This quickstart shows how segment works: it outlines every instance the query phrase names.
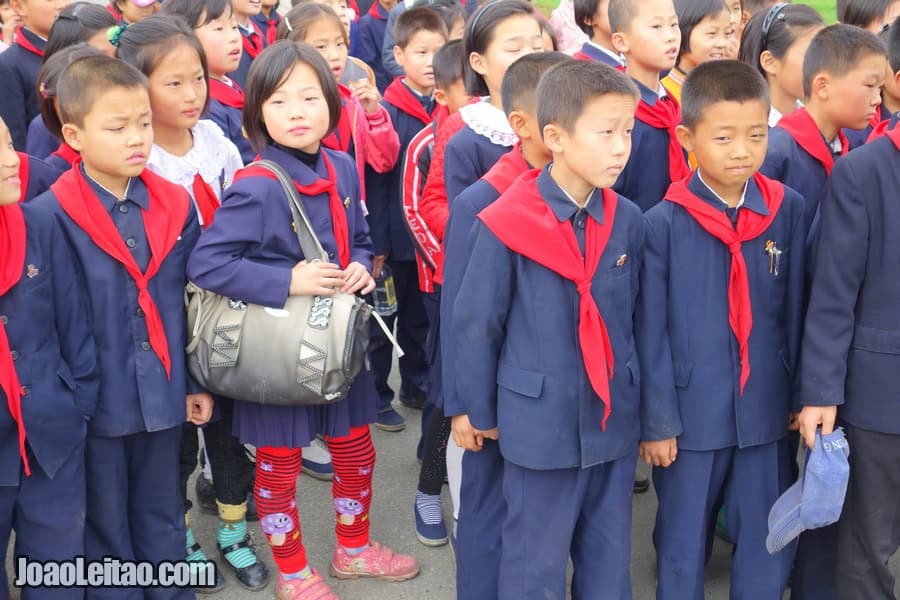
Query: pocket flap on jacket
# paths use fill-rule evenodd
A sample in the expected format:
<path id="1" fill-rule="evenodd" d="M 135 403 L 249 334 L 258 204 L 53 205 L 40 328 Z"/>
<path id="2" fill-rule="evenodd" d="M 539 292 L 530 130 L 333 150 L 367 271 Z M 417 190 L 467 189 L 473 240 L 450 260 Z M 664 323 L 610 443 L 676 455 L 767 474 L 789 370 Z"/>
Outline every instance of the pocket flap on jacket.
<path id="1" fill-rule="evenodd" d="M 852 347 L 861 350 L 879 353 L 890 354 L 900 354 L 900 331 L 892 330 L 884 330 L 861 326 L 856 326 L 852 342 Z"/>
<path id="2" fill-rule="evenodd" d="M 69 368 L 65 363 L 61 363 L 57 371 L 57 374 L 59 378 L 70 390 L 74 391 L 77 387 L 77 383 L 74 378 Z"/>
<path id="3" fill-rule="evenodd" d="M 500 364 L 498 368 L 497 381 L 498 385 L 519 394 L 534 398 L 540 397 L 542 391 L 544 378 L 543 373 L 535 372 L 504 364 Z"/>

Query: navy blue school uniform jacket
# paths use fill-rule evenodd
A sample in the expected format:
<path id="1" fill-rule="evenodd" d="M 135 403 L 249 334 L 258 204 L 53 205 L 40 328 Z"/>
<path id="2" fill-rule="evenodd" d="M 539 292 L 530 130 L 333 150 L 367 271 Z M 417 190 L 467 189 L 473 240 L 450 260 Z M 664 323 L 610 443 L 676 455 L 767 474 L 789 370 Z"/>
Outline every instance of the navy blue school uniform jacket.
<path id="1" fill-rule="evenodd" d="M 75 263 L 70 249 L 53 216 L 46 208 L 32 204 L 21 205 L 26 225 L 26 251 L 22 278 L 8 292 L 0 297 L 0 318 L 4 322 L 20 383 L 25 390 L 22 406 L 28 445 L 41 468 L 51 479 L 84 439 L 87 422 L 95 412 L 99 385 L 97 351 L 91 329 L 86 294 L 82 284 L 80 269 Z M 18 485 L 21 465 L 16 425 L 6 407 L 7 401 L 4 393 L 0 390 L 0 401 L 4 408 L 0 413 L 0 486 Z"/>
<path id="2" fill-rule="evenodd" d="M 895 129 L 891 135 L 874 140 L 837 161 L 828 183 L 822 208 L 818 246 L 813 267 L 811 296 L 806 318 L 802 349 L 801 400 L 804 405 L 817 406 L 839 405 L 839 417 L 856 427 L 883 433 L 900 434 L 900 403 L 897 399 L 900 377 L 900 283 L 896 273 L 900 258 L 900 237 L 896 228 L 900 220 L 900 205 L 895 201 L 900 187 L 900 154 Z"/>
<path id="3" fill-rule="evenodd" d="M 464 126 L 449 139 L 446 146 L 444 156 L 444 175 L 447 201 L 450 205 L 467 187 L 480 179 L 497 161 L 502 156 L 509 152 L 513 145 L 496 144 L 483 135 L 477 133 L 469 126 Z"/>
<path id="4" fill-rule="evenodd" d="M 22 194 L 21 201 L 25 202 L 33 199 L 47 191 L 56 180 L 58 176 L 57 170 L 53 167 L 45 162 L 23 153 L 18 153 L 20 160 L 19 175 L 21 182 L 21 188 Z"/>
<path id="5" fill-rule="evenodd" d="M 670 138 L 667 130 L 653 127 L 636 118 L 632 134 L 632 150 L 625 168 L 612 188 L 633 202 L 645 212 L 662 200 L 671 182 L 668 157 Z M 652 106 L 657 102 L 662 101 L 658 93 L 635 81 L 638 87 L 643 101 Z"/>
<path id="6" fill-rule="evenodd" d="M 45 159 L 51 155 L 59 146 L 61 141 L 48 131 L 42 117 L 39 113 L 37 116 L 32 119 L 28 127 L 26 142 L 26 153 L 40 159 Z"/>
<path id="7" fill-rule="evenodd" d="M 359 39 L 359 53 L 358 57 L 371 67 L 375 74 L 377 88 L 382 95 L 393 79 L 385 67 L 382 60 L 382 45 L 384 40 L 387 23 L 388 11 L 376 0 L 367 13 L 361 16 L 358 21 Z"/>
<path id="8" fill-rule="evenodd" d="M 243 135 L 242 114 L 241 109 L 227 106 L 216 99 L 211 98 L 206 117 L 214 122 L 220 127 L 227 138 L 233 142 L 238 149 L 244 164 L 248 164 L 253 161 L 256 154 L 250 145 L 249 140 Z"/>
<path id="9" fill-rule="evenodd" d="M 454 321 L 454 306 L 469 260 L 469 245 L 470 233 L 480 212 L 499 198 L 518 177 L 531 169 L 516 145 L 513 150 L 502 156 L 486 175 L 467 188 L 451 202 L 444 240 L 444 252 L 443 279 L 441 291 L 440 322 L 443 329 L 440 339 L 449 341 L 453 339 L 451 327 Z M 453 354 L 454 346 L 449 343 L 441 343 L 443 407 L 445 416 L 467 414 L 466 400 L 457 393 L 456 382 L 456 371 Z"/>
<path id="10" fill-rule="evenodd" d="M 574 59 L 581 60 L 594 60 L 618 69 L 624 68 L 624 62 L 622 58 L 611 53 L 611 52 L 588 40 L 584 42 L 580 50 L 572 55 Z"/>
<path id="11" fill-rule="evenodd" d="M 186 341 L 186 313 L 184 303 L 187 257 L 199 237 L 200 229 L 195 209 L 184 189 L 171 183 L 166 189 L 171 202 L 189 202 L 181 234 L 147 286 L 161 317 L 171 360 L 171 378 L 167 378 L 165 368 L 150 344 L 146 321 L 138 303 L 138 288 L 121 264 L 94 243 L 88 233 L 75 223 L 60 205 L 53 189 L 36 199 L 35 203 L 49 208 L 55 215 L 72 248 L 75 262 L 84 272 L 94 335 L 97 343 L 101 377 L 100 396 L 96 412 L 89 426 L 89 433 L 96 436 L 117 437 L 142 432 L 168 429 L 185 422 L 185 395 L 202 391 L 187 374 L 184 353 Z M 141 178 L 130 179 L 125 201 L 121 201 L 86 175 L 86 180 L 102 205 L 109 213 L 118 231 L 142 272 L 146 272 L 151 253 L 144 227 L 144 213 L 150 209 L 150 198 L 147 186 Z M 78 171 L 85 176 L 79 162 Z"/>
<path id="12" fill-rule="evenodd" d="M 261 32 L 254 22 L 250 20 L 248 29 L 239 24 L 239 30 L 241 34 L 243 47 L 240 61 L 236 70 L 226 75 L 243 89 L 246 84 L 247 75 L 252 62 L 265 47 L 265 40 Z"/>
<path id="13" fill-rule="evenodd" d="M 385 173 L 377 173 L 370 167 L 366 167 L 366 180 L 368 220 L 375 255 L 390 254 L 391 260 L 404 261 L 415 261 L 415 250 L 403 214 L 401 195 L 402 161 L 398 161 L 397 166 Z M 391 84 L 392 93 L 388 93 L 382 103 L 389 115 L 400 142 L 400 156 L 404 156 L 410 141 L 427 125 L 431 123 L 431 114 L 436 106 L 433 99 L 415 94 L 399 79 Z"/>
<path id="14" fill-rule="evenodd" d="M 641 412 L 642 441 L 655 441 L 678 437 L 679 448 L 695 451 L 708 451 L 735 446 L 744 447 L 765 444 L 782 438 L 787 432 L 787 418 L 792 405 L 792 385 L 797 363 L 803 315 L 806 235 L 803 198 L 785 186 L 782 203 L 774 219 L 761 235 L 740 245 L 747 268 L 753 326 L 749 338 L 749 374 L 742 396 L 739 391 L 741 368 L 739 345 L 730 325 L 728 293 L 732 256 L 727 246 L 701 227 L 685 208 L 670 201 L 661 202 L 645 214 L 644 260 L 637 313 L 638 349 L 642 367 Z M 740 211 L 751 211 L 764 216 L 770 215 L 756 180 L 749 179 Z M 687 189 L 718 210 L 726 211 L 726 204 L 693 173 Z M 774 261 L 766 250 L 771 241 L 780 253 Z"/>
<path id="15" fill-rule="evenodd" d="M 281 17 L 277 10 L 273 9 L 268 17 L 261 11 L 257 14 L 250 17 L 251 21 L 255 23 L 259 29 L 262 35 L 264 41 L 264 45 L 267 46 L 276 41 L 277 35 L 277 28 L 281 21 Z"/>
<path id="16" fill-rule="evenodd" d="M 590 384 L 579 344 L 580 296 L 574 283 L 509 248 L 480 218 L 472 229 L 470 258 L 454 307 L 452 343 L 456 370 L 467 375 L 457 379 L 457 393 L 467 400 L 469 417 L 474 426 L 484 430 L 499 427 L 499 441 L 503 458 L 522 467 L 539 470 L 585 467 L 615 460 L 635 451 L 639 435 L 639 390 L 640 372 L 635 347 L 633 315 L 638 290 L 643 240 L 642 214 L 636 206 L 619 197 L 611 234 L 591 283 L 591 293 L 606 326 L 614 357 L 614 377 L 609 381 L 611 413 L 603 430 L 604 404 Z M 558 222 L 575 221 L 574 233 L 583 248 L 586 220 L 604 221 L 604 204 L 599 189 L 580 212 L 544 169 L 526 191 L 548 204 Z M 518 196 L 521 179 L 504 194 Z"/>
<path id="17" fill-rule="evenodd" d="M 17 39 L 7 50 L 0 54 L 0 79 L 3 83 L 3 90 L 0 94 L 0 115 L 10 130 L 15 150 L 25 151 L 28 127 L 32 119 L 39 114 L 39 101 L 37 93 L 37 79 L 42 63 L 43 51 L 46 41 L 21 26 L 17 31 Z"/>

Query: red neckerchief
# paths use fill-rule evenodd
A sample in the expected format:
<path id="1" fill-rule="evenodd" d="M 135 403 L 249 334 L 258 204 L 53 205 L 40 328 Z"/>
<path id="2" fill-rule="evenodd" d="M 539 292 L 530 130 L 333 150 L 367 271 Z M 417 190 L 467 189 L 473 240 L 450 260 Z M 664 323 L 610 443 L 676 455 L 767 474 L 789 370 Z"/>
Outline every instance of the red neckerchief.
<path id="1" fill-rule="evenodd" d="M 889 138 L 898 150 L 900 150 L 900 127 L 895 127 L 887 131 L 884 135 Z"/>
<path id="2" fill-rule="evenodd" d="M 834 158 L 815 122 L 809 114 L 805 107 L 801 107 L 790 114 L 782 117 L 777 126 L 787 131 L 802 149 L 822 164 L 829 175 L 834 163 Z M 849 143 L 843 132 L 839 131 L 838 136 L 842 145 L 841 156 L 849 151 Z"/>
<path id="3" fill-rule="evenodd" d="M 432 123 L 433 117 L 428 112 L 413 92 L 403 83 L 404 77 L 397 77 L 389 85 L 384 92 L 383 99 L 404 112 L 420 120 L 425 125 Z"/>
<path id="4" fill-rule="evenodd" d="M 20 160 L 18 176 L 20 180 L 20 202 L 24 202 L 26 200 L 30 169 L 30 158 L 27 154 L 20 152 L 16 152 Z"/>
<path id="5" fill-rule="evenodd" d="M 322 139 L 322 144 L 328 148 L 345 152 L 349 150 L 350 144 L 352 140 L 352 130 L 348 105 L 352 96 L 352 91 L 347 87 L 342 84 L 338 84 L 342 102 L 341 115 L 337 127 L 329 135 Z"/>
<path id="6" fill-rule="evenodd" d="M 276 10 L 272 9 L 270 16 L 266 18 L 265 22 L 267 26 L 265 37 L 266 42 L 266 46 L 274 44 L 277 40 L 277 28 L 281 20 Z"/>
<path id="7" fill-rule="evenodd" d="M 220 206 L 220 202 L 211 186 L 197 173 L 192 183 L 192 188 L 194 201 L 203 222 L 203 227 L 206 228 L 212 223 L 216 209 Z"/>
<path id="8" fill-rule="evenodd" d="M 874 140 L 887 135 L 889 131 L 893 131 L 890 127 L 891 121 L 893 119 L 887 119 L 882 121 L 875 127 L 872 130 L 866 141 L 866 143 L 872 142 Z"/>
<path id="9" fill-rule="evenodd" d="M 3 259 L 0 263 L 0 297 L 7 293 L 22 277 L 25 262 L 26 248 L 26 226 L 21 208 L 17 203 L 0 207 L 0 255 Z M 31 474 L 25 447 L 26 431 L 21 405 L 21 400 L 24 395 L 24 391 L 19 381 L 4 324 L 0 320 L 0 385 L 7 398 L 7 403 L 11 416 L 17 425 L 19 452 L 23 462 L 26 475 Z"/>
<path id="10" fill-rule="evenodd" d="M 243 27 L 240 28 L 243 47 L 244 52 L 248 54 L 251 59 L 255 59 L 264 48 L 262 33 L 257 25 L 250 19 L 250 26 L 253 30 L 248 34 Z M 254 36 L 257 36 L 257 41 L 254 41 Z"/>
<path id="11" fill-rule="evenodd" d="M 107 11 L 113 16 L 115 17 L 117 21 L 121 19 L 121 13 L 115 8 L 113 4 L 108 4 L 106 7 Z"/>
<path id="12" fill-rule="evenodd" d="M 42 58 L 44 55 L 44 50 L 36 47 L 26 36 L 24 32 L 23 26 L 18 26 L 15 31 L 14 42 L 26 50 Z"/>
<path id="13" fill-rule="evenodd" d="M 611 409 L 609 381 L 613 376 L 614 357 L 606 326 L 591 293 L 592 282 L 613 227 L 618 195 L 610 189 L 603 189 L 604 223 L 599 223 L 589 217 L 586 230 L 585 257 L 581 252 L 571 223 L 558 221 L 552 210 L 539 193 L 537 183 L 540 169 L 521 175 L 498 200 L 479 213 L 478 218 L 511 250 L 551 270 L 575 284 L 580 298 L 578 333 L 583 360 L 592 387 L 604 404 L 604 414 L 601 426 L 604 432 Z"/>
<path id="14" fill-rule="evenodd" d="M 73 165 L 75 161 L 80 155 L 79 153 L 69 146 L 66 142 L 62 142 L 56 151 L 51 154 L 54 156 L 58 156 L 64 160 L 70 165 Z"/>
<path id="15" fill-rule="evenodd" d="M 123 266 L 134 281 L 139 292 L 138 303 L 144 314 L 147 325 L 150 344 L 164 366 L 167 378 L 171 378 L 171 362 L 166 335 L 158 309 L 148 289 L 149 282 L 154 276 L 182 233 L 189 210 L 189 201 L 183 188 L 168 181 L 146 169 L 139 175 L 149 191 L 149 208 L 142 213 L 145 232 L 152 254 L 146 273 L 142 273 L 107 212 L 82 173 L 79 158 L 70 170 L 63 174 L 51 188 L 61 207 L 76 224 L 89 235 L 94 244 Z"/>
<path id="16" fill-rule="evenodd" d="M 213 78 L 209 78 L 209 87 L 210 95 L 217 101 L 226 106 L 243 110 L 245 96 L 243 91 L 237 83 L 232 82 L 231 85 Z"/>
<path id="17" fill-rule="evenodd" d="M 302 185 L 293 179 L 294 185 L 301 196 L 310 198 L 327 192 L 329 199 L 329 207 L 332 223 L 332 227 L 337 247 L 341 267 L 346 268 L 350 261 L 349 231 L 345 207 L 338 194 L 336 178 L 333 167 L 326 153 L 322 151 L 321 155 L 325 165 L 328 177 L 317 179 L 314 183 L 307 185 Z M 252 166 L 239 170 L 234 177 L 235 182 L 248 177 L 265 177 L 271 179 L 277 179 L 274 173 L 262 167 Z"/>
<path id="18" fill-rule="evenodd" d="M 532 169 L 525 159 L 521 152 L 521 142 L 517 142 L 512 149 L 501 157 L 482 178 L 484 180 L 500 194 L 504 193 L 522 174 Z"/>
<path id="19" fill-rule="evenodd" d="M 680 181 L 690 174 L 690 169 L 682 147 L 677 138 L 675 130 L 681 121 L 680 105 L 672 96 L 659 97 L 653 106 L 642 100 L 638 103 L 635 116 L 650 127 L 666 130 L 669 138 L 668 159 L 670 182 Z"/>
<path id="20" fill-rule="evenodd" d="M 869 126 L 873 128 L 877 127 L 882 121 L 882 116 L 883 112 L 882 109 L 882 105 L 878 105 L 875 112 L 869 121 Z"/>
<path id="21" fill-rule="evenodd" d="M 378 20 L 382 20 L 382 21 L 386 20 L 386 16 L 382 15 L 379 9 L 380 5 L 378 0 L 376 0 L 371 6 L 368 12 L 369 15 Z"/>
<path id="22" fill-rule="evenodd" d="M 741 396 L 750 373 L 749 354 L 749 339 L 752 327 L 752 309 L 747 267 L 742 251 L 742 242 L 753 240 L 762 234 L 773 222 L 780 208 L 784 195 L 783 185 L 756 172 L 754 178 L 769 212 L 766 217 L 748 209 L 739 210 L 736 229 L 723 211 L 716 209 L 690 191 L 687 185 L 688 179 L 672 183 L 664 199 L 679 205 L 708 233 L 727 246 L 732 256 L 728 288 L 729 312 L 729 323 L 739 345 L 741 362 L 740 391 Z"/>

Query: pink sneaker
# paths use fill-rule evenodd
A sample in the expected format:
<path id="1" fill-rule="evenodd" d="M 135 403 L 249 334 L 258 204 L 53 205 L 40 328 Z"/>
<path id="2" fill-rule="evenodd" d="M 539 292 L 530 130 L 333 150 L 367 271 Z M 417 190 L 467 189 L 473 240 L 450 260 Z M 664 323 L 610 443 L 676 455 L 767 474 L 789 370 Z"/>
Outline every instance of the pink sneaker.
<path id="1" fill-rule="evenodd" d="M 329 586 L 318 573 L 315 569 L 312 569 L 313 575 L 307 579 L 297 578 L 287 580 L 280 576 L 277 583 L 276 596 L 277 600 L 339 600 L 338 596 L 333 592 Z"/>
<path id="2" fill-rule="evenodd" d="M 369 548 L 356 555 L 352 555 L 346 552 L 342 546 L 336 545 L 333 556 L 333 561 L 329 568 L 330 575 L 339 579 L 355 579 L 359 577 L 373 577 L 381 580 L 396 581 L 404 581 L 415 577 L 419 571 L 419 564 L 415 558 L 407 555 L 395 554 L 391 549 L 373 541 Z"/>

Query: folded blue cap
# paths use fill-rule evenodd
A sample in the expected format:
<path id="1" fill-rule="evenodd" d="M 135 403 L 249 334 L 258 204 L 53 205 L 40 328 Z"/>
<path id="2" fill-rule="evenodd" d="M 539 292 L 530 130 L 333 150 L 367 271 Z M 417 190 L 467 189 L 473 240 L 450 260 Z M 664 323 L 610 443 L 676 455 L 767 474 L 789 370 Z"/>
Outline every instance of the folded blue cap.
<path id="1" fill-rule="evenodd" d="M 773 505 L 768 518 L 769 533 L 766 540 L 767 551 L 771 554 L 780 551 L 805 530 L 819 528 L 836 522 L 841 514 L 849 476 L 849 446 L 842 428 L 837 428 L 831 433 L 822 437 L 820 430 L 816 432 L 814 448 L 806 453 L 804 473 Z"/>

